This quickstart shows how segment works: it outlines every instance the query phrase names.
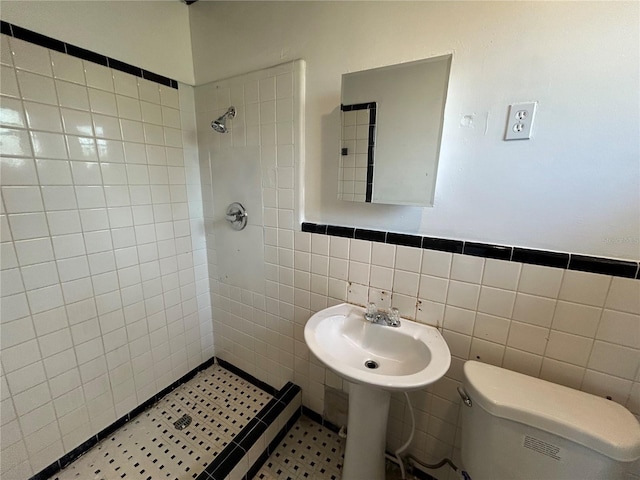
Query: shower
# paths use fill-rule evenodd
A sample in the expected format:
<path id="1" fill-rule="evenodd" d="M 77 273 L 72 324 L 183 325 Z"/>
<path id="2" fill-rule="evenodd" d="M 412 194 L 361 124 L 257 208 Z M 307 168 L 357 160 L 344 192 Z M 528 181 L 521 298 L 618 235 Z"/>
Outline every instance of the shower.
<path id="1" fill-rule="evenodd" d="M 233 119 L 235 117 L 236 113 L 235 107 L 230 106 L 226 112 L 216 120 L 211 122 L 211 126 L 216 132 L 221 133 L 227 133 L 228 130 L 224 122 L 229 118 Z"/>

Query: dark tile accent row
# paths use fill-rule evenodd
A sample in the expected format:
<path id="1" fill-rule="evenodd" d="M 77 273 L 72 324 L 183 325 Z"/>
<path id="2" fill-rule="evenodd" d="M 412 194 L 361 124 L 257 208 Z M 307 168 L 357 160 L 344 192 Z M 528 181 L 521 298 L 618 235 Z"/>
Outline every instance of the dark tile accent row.
<path id="1" fill-rule="evenodd" d="M 327 230 L 328 226 L 326 225 L 310 223 L 306 222 L 302 223 L 302 231 L 313 233 L 323 234 L 327 234 Z"/>
<path id="2" fill-rule="evenodd" d="M 70 464 L 79 457 L 88 451 L 100 441 L 108 437 L 119 428 L 153 405 L 166 395 L 179 386 L 185 383 L 192 378 L 199 372 L 208 368 L 215 363 L 216 358 L 212 357 L 193 369 L 170 385 L 135 408 L 130 412 L 121 417 L 98 433 L 92 436 L 80 445 L 30 478 L 30 480 L 45 480 L 50 478 L 56 473 Z"/>
<path id="3" fill-rule="evenodd" d="M 315 422 L 327 428 L 337 434 L 340 430 L 340 426 L 334 424 L 325 418 L 320 414 L 316 412 L 305 406 L 302 406 L 302 414 L 309 418 Z"/>
<path id="4" fill-rule="evenodd" d="M 635 278 L 638 271 L 638 262 L 614 260 L 605 258 L 593 257 L 571 254 L 569 262 L 569 270 L 583 271 L 630 278 Z"/>
<path id="5" fill-rule="evenodd" d="M 371 109 L 369 108 L 375 109 L 377 104 L 375 103 L 377 102 L 364 102 L 366 103 L 353 104 L 347 105 L 341 104 L 341 111 L 351 111 L 358 110 Z"/>
<path id="6" fill-rule="evenodd" d="M 386 243 L 386 238 L 387 232 L 378 231 L 363 229 L 356 229 L 355 234 L 355 238 L 358 239 L 370 241 L 374 241 L 380 243 Z"/>
<path id="7" fill-rule="evenodd" d="M 10 36 L 13 36 L 12 27 L 11 29 L 12 25 L 7 22 L 0 20 L 0 33 L 3 34 Z"/>
<path id="8" fill-rule="evenodd" d="M 514 247 L 512 257 L 512 261 L 532 264 L 566 269 L 568 267 L 570 255 L 566 253 L 536 250 L 526 249 Z"/>
<path id="9" fill-rule="evenodd" d="M 249 374 L 243 370 L 228 362 L 222 359 L 218 358 L 217 360 L 219 365 L 227 370 L 244 379 L 268 393 L 274 397 L 278 392 L 275 388 L 268 384 Z"/>
<path id="10" fill-rule="evenodd" d="M 422 237 L 418 236 L 403 234 L 396 233 L 392 232 L 387 232 L 386 243 L 399 245 L 420 248 L 422 244 Z"/>
<path id="11" fill-rule="evenodd" d="M 505 260 L 510 260 L 512 253 L 512 247 L 506 247 L 502 246 L 478 243 L 470 242 L 465 242 L 462 253 L 466 255 Z"/>
<path id="12" fill-rule="evenodd" d="M 446 239 L 429 237 L 423 237 L 421 246 L 423 249 L 427 249 L 461 254 L 463 250 L 464 242 L 457 240 Z"/>
<path id="13" fill-rule="evenodd" d="M 149 80 L 171 88 L 177 89 L 179 85 L 177 81 L 143 69 L 97 53 L 61 41 L 9 23 L 4 21 L 0 21 L 0 33 L 62 53 L 105 66 Z"/>
<path id="14" fill-rule="evenodd" d="M 488 244 L 449 239 L 421 236 L 355 228 L 355 234 L 352 238 L 371 241 L 461 254 L 565 269 L 629 278 L 640 279 L 640 262 L 613 259 L 558 252 L 530 249 L 500 245 Z M 302 231 L 306 232 L 347 237 L 332 232 L 351 232 L 354 228 L 350 227 L 327 225 L 317 225 L 306 221 L 302 226 Z"/>
<path id="15" fill-rule="evenodd" d="M 354 238 L 355 232 L 355 228 L 337 226 L 329 225 L 327 228 L 327 235 L 343 237 L 350 238 Z"/>

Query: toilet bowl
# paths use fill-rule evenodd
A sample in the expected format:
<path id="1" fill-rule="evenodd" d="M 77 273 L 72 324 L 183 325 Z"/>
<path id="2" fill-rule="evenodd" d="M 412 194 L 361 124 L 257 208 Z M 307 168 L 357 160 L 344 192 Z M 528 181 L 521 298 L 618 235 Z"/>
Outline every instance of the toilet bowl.
<path id="1" fill-rule="evenodd" d="M 471 480 L 490 480 L 623 479 L 634 461 L 640 459 L 640 424 L 630 412 L 615 402 L 583 392 L 476 361 L 467 361 L 464 366 L 464 382 L 460 393 L 465 399 L 462 409 L 462 441 L 461 452 L 463 469 Z"/>

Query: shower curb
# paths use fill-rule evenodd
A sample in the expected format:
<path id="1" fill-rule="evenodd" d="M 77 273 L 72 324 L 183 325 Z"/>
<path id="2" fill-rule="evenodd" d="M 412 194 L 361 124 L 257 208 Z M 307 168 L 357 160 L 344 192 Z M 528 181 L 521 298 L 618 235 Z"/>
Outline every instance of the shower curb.
<path id="1" fill-rule="evenodd" d="M 301 388 L 289 381 L 283 388 L 276 392 L 273 399 L 268 403 L 261 410 L 207 467 L 195 480 L 248 480 L 252 479 L 279 444 L 301 415 Z"/>

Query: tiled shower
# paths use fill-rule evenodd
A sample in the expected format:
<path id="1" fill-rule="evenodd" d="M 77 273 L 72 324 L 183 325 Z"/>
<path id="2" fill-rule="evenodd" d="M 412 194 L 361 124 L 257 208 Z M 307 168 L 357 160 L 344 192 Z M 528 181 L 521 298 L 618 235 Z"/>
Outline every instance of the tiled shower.
<path id="1" fill-rule="evenodd" d="M 2 420 L 2 477 L 29 478 L 174 382 L 213 355 L 213 338 L 192 87 L 164 85 L 2 34 L 2 46 Z"/>
<path id="2" fill-rule="evenodd" d="M 311 227 L 302 232 L 305 62 L 295 61 L 195 87 L 146 75 L 155 81 L 2 34 L 1 72 L 2 144 L 2 477 L 29 478 L 215 355 L 279 390 L 291 381 L 302 388 L 302 404 L 321 415 L 338 392 L 348 393 L 348 385 L 311 356 L 302 338 L 305 321 L 316 311 L 341 302 L 398 307 L 402 316 L 439 327 L 452 352 L 452 367 L 441 381 L 411 395 L 417 418 L 417 431 L 409 453 L 428 463 L 448 456 L 459 462 L 460 434 L 458 393 L 464 360 L 476 359 L 606 397 L 640 415 L 640 282 L 636 279 L 446 251 L 393 241 L 389 234 L 347 239 L 343 230 Z M 388 436 L 389 448 L 401 445 L 409 434 L 410 420 L 402 396 L 393 396 Z M 231 231 L 223 218 L 227 204 L 239 200 L 249 211 L 249 224 L 243 232 Z M 238 111 L 227 135 L 215 134 L 208 125 L 232 104 Z M 454 478 L 442 469 L 431 473 L 438 479 Z"/>

